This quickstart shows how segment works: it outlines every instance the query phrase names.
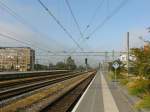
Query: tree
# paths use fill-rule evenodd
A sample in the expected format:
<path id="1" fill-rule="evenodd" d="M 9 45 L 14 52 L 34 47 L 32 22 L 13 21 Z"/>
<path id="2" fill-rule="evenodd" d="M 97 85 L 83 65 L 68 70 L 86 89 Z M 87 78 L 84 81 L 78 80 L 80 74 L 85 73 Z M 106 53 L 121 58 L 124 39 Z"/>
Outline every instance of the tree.
<path id="1" fill-rule="evenodd" d="M 66 69 L 66 64 L 63 62 L 58 62 L 56 65 L 56 69 L 64 69 L 62 70 Z"/>
<path id="2" fill-rule="evenodd" d="M 150 49 L 145 51 L 143 48 L 133 48 L 132 47 L 131 52 L 136 58 L 137 59 L 130 64 L 134 67 L 134 74 L 137 76 L 143 77 L 143 76 L 149 79 L 150 77 Z"/>
<path id="3" fill-rule="evenodd" d="M 54 68 L 54 67 L 53 63 L 49 63 L 49 70 L 53 70 Z"/>
<path id="4" fill-rule="evenodd" d="M 11 70 L 12 72 L 15 68 L 13 64 L 11 66 Z"/>
<path id="5" fill-rule="evenodd" d="M 85 70 L 85 66 L 84 68 L 81 64 L 80 67 L 79 65 L 77 69 L 81 71 L 84 71 Z"/>
<path id="6" fill-rule="evenodd" d="M 66 65 L 67 65 L 67 69 L 71 70 L 75 70 L 76 69 L 76 65 L 74 61 L 71 57 L 71 56 L 67 58 Z"/>
<path id="7" fill-rule="evenodd" d="M 40 64 L 36 64 L 34 65 L 35 67 L 34 66 L 35 70 L 48 70 L 48 66 Z"/>

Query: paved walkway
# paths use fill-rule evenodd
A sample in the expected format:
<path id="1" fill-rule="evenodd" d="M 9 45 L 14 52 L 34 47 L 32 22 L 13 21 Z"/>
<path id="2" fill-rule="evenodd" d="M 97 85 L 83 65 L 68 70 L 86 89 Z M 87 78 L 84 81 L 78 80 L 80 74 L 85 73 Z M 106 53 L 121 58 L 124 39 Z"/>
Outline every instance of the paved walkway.
<path id="1" fill-rule="evenodd" d="M 100 72 L 98 72 L 92 82 L 89 86 L 88 90 L 86 91 L 85 92 L 82 97 L 81 97 L 79 101 L 75 107 L 73 111 L 74 112 L 103 112 L 104 110 L 103 103 L 103 99 L 101 91 L 101 81 Z"/>
<path id="2" fill-rule="evenodd" d="M 90 84 L 78 102 L 74 108 L 72 112 L 134 112 L 129 105 L 125 100 L 126 99 L 122 99 L 122 95 L 121 97 L 120 93 L 116 93 L 118 89 L 114 88 L 114 84 L 108 84 L 106 80 L 105 79 L 104 75 L 100 72 L 98 72 L 95 77 Z"/>

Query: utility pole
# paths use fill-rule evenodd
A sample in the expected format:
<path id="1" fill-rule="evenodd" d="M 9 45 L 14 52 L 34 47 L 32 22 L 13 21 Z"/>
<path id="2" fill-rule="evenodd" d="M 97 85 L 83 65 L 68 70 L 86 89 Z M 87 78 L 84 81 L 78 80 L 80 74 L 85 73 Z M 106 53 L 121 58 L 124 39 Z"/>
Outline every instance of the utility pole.
<path id="1" fill-rule="evenodd" d="M 105 53 L 105 64 L 107 62 L 108 54 L 107 50 Z"/>
<path id="2" fill-rule="evenodd" d="M 129 32 L 127 32 L 127 65 L 128 77 L 129 75 L 129 48 L 130 50 L 129 42 L 130 44 L 129 39 Z"/>
<path id="3" fill-rule="evenodd" d="M 32 62 L 31 60 L 31 69 L 33 72 L 35 68 L 34 64 L 35 65 L 34 57 L 35 59 L 34 55 L 35 57 L 35 52 L 31 51 L 31 56 L 32 54 L 31 58 Z"/>
<path id="4" fill-rule="evenodd" d="M 19 57 L 18 50 L 17 50 L 16 63 L 17 63 L 16 68 L 18 72 L 19 69 Z"/>
<path id="5" fill-rule="evenodd" d="M 114 49 L 112 52 L 112 58 L 114 62 Z"/>
<path id="6" fill-rule="evenodd" d="M 36 71 L 38 71 L 38 60 L 40 59 L 36 59 Z"/>

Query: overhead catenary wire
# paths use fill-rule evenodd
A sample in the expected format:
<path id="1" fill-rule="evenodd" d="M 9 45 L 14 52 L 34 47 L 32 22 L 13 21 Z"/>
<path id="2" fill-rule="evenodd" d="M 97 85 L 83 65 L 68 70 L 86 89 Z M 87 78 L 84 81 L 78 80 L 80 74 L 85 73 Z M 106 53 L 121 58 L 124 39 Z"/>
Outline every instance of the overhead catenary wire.
<path id="1" fill-rule="evenodd" d="M 12 36 L 1 33 L 0 32 L 0 36 L 5 38 L 10 39 L 25 45 L 29 46 L 33 46 L 33 45 L 30 44 L 30 43 L 22 41 L 17 39 Z M 39 50 L 45 51 L 49 53 L 54 53 L 49 50 L 45 49 L 44 49 L 34 45 L 34 46 L 35 47 L 41 49 Z"/>
<path id="2" fill-rule="evenodd" d="M 80 26 L 74 14 L 70 4 L 68 0 L 65 0 L 66 3 L 69 10 L 74 21 L 80 34 L 81 38 L 83 38 L 83 34 L 81 30 Z"/>
<path id="3" fill-rule="evenodd" d="M 115 14 L 119 12 L 122 7 L 126 5 L 126 3 L 130 0 L 124 0 L 116 7 L 118 8 L 116 8 L 112 11 L 110 15 L 108 15 L 96 28 L 87 36 L 90 37 L 94 34 L 101 28 L 105 25 L 107 21 L 111 19 Z"/>
<path id="4" fill-rule="evenodd" d="M 92 16 L 89 22 L 86 26 L 86 27 L 83 31 L 83 36 L 87 30 L 92 26 L 94 20 L 97 15 L 98 11 L 103 5 L 105 1 L 106 0 L 101 0 L 100 2 L 94 11 Z M 82 43 L 86 40 L 88 40 L 90 38 L 87 36 L 83 38 L 80 39 L 82 39 L 81 42 Z M 77 50 L 77 49 L 76 47 L 73 51 L 73 52 Z"/>
<path id="5" fill-rule="evenodd" d="M 39 33 L 35 27 L 30 24 L 28 24 L 30 23 L 26 21 L 23 17 L 18 14 L 13 10 L 10 8 L 4 3 L 0 1 L 0 6 L 5 9 L 5 11 L 16 19 L 17 21 L 26 26 L 30 26 L 28 27 L 33 28 L 31 29 L 37 33 Z"/>
<path id="6" fill-rule="evenodd" d="M 67 35 L 76 45 L 82 52 L 83 50 L 82 46 L 81 48 L 80 45 L 78 43 L 72 36 L 69 32 L 62 24 L 54 15 L 46 6 L 41 0 L 37 0 L 40 4 L 45 10 L 47 13 L 48 11 L 48 13 L 55 21 L 60 27 Z"/>
<path id="7" fill-rule="evenodd" d="M 95 29 L 87 36 L 85 36 L 87 37 L 82 39 L 82 43 L 86 41 L 90 38 L 92 38 L 90 37 L 94 34 L 101 28 L 105 25 L 107 21 L 111 19 L 116 13 L 120 11 L 121 8 L 125 5 L 126 5 L 126 3 L 130 0 L 123 0 L 118 6 L 118 7 L 113 10 L 110 15 L 107 16 Z M 87 25 L 89 29 L 90 26 L 91 25 Z M 87 28 L 83 31 L 85 32 L 87 29 Z M 102 5 L 101 3 L 100 6 Z"/>
<path id="8" fill-rule="evenodd" d="M 37 36 L 44 38 L 42 37 L 47 37 L 47 35 L 46 35 L 41 32 L 35 27 L 27 21 L 20 15 L 14 11 L 14 10 L 7 6 L 4 2 L 0 1 L 0 7 L 2 8 L 9 14 L 17 20 L 17 21 L 25 26 L 30 27 L 28 28 L 32 29 L 33 32 L 37 34 L 39 35 Z M 63 45 L 62 46 L 59 42 L 58 44 L 55 40 L 55 43 L 62 47 Z M 48 47 L 46 44 L 45 47 Z M 54 41 L 53 39 L 50 40 Z"/>
<path id="9" fill-rule="evenodd" d="M 81 28 L 78 21 L 77 20 L 74 13 L 73 12 L 72 8 L 69 1 L 67 0 L 65 0 L 65 2 L 68 8 L 73 19 L 80 34 L 80 37 L 78 41 L 80 41 L 80 39 L 84 39 L 84 35 L 82 31 L 81 32 Z M 73 49 L 72 47 L 70 50 Z M 78 49 L 77 47 L 76 49 Z"/>
<path id="10" fill-rule="evenodd" d="M 94 20 L 97 15 L 99 10 L 103 5 L 105 0 L 101 0 L 100 2 L 94 11 L 94 12 L 88 24 L 87 24 L 85 29 L 84 30 L 84 34 L 86 32 L 89 27 L 90 29 L 90 26 L 92 26 Z"/>
<path id="11" fill-rule="evenodd" d="M 5 9 L 6 12 L 12 16 L 18 21 L 22 24 L 26 25 L 28 23 L 26 22 L 25 21 L 25 20 L 13 10 L 9 8 L 6 4 L 1 1 L 0 2 L 0 6 L 4 9 Z"/>
<path id="12" fill-rule="evenodd" d="M 67 6 L 69 10 L 74 21 L 80 34 L 80 37 L 78 41 L 80 41 L 80 39 L 84 39 L 85 38 L 83 32 L 81 30 L 79 23 L 76 18 L 74 14 L 71 6 L 69 1 L 67 0 L 65 0 Z M 74 51 L 77 49 L 73 50 Z M 73 49 L 72 47 L 71 49 Z"/>

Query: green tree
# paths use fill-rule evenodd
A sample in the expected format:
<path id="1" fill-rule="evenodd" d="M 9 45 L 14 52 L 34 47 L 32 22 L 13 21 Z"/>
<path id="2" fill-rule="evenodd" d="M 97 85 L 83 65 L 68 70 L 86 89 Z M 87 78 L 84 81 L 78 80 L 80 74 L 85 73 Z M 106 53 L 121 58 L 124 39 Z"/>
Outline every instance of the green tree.
<path id="1" fill-rule="evenodd" d="M 49 70 L 53 70 L 54 68 L 54 67 L 53 63 L 49 63 Z"/>
<path id="2" fill-rule="evenodd" d="M 62 70 L 66 69 L 66 64 L 63 62 L 58 62 L 56 65 L 56 69 L 64 69 Z"/>
<path id="3" fill-rule="evenodd" d="M 11 70 L 12 72 L 15 68 L 13 64 L 11 66 Z"/>
<path id="4" fill-rule="evenodd" d="M 84 68 L 81 64 L 80 67 L 79 65 L 77 69 L 81 71 L 84 71 L 85 70 L 85 66 Z"/>
<path id="5" fill-rule="evenodd" d="M 75 70 L 76 68 L 76 66 L 75 61 L 70 57 L 72 56 L 68 57 L 66 61 L 67 69 L 71 70 Z"/>
<path id="6" fill-rule="evenodd" d="M 137 76 L 143 77 L 143 76 L 149 79 L 150 77 L 150 49 L 145 51 L 143 48 L 132 48 L 131 50 L 131 54 L 133 54 L 136 58 L 136 60 L 131 62 L 131 64 L 134 68 L 134 74 Z"/>

